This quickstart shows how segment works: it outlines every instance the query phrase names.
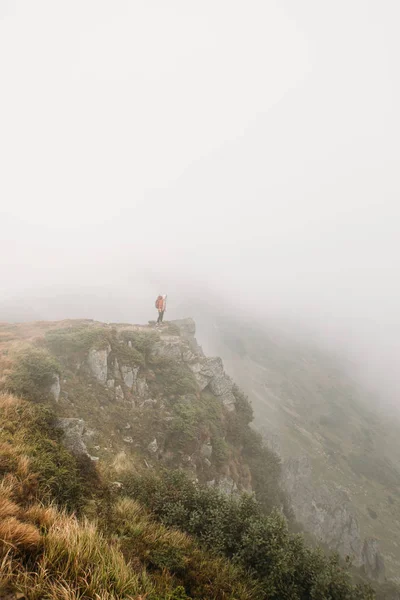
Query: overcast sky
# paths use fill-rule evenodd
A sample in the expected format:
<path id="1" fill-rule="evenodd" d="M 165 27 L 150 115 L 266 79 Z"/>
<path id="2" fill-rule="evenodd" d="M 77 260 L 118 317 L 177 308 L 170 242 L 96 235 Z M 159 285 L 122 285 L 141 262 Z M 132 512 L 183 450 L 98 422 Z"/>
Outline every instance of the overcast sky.
<path id="1" fill-rule="evenodd" d="M 180 0 L 0 0 L 0 292 L 4 302 L 18 296 L 23 302 L 41 291 L 96 289 L 112 302 L 112 290 L 118 287 L 141 302 L 163 290 L 173 298 L 185 288 L 226 294 L 228 306 L 245 306 L 266 316 L 279 313 L 301 321 L 316 323 L 321 332 L 363 349 L 366 366 L 390 364 L 391 377 L 396 381 L 400 348 L 399 220 L 400 214 L 400 40 L 398 33 L 400 6 L 397 0 L 258 0 Z"/>

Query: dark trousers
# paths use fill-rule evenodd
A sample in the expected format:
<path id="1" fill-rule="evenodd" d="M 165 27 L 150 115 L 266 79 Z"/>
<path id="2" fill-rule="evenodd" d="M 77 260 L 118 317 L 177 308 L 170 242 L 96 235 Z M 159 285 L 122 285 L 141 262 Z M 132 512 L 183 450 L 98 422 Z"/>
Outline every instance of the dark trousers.
<path id="1" fill-rule="evenodd" d="M 163 321 L 164 311 L 159 311 L 159 315 L 158 318 L 157 323 L 162 323 Z"/>

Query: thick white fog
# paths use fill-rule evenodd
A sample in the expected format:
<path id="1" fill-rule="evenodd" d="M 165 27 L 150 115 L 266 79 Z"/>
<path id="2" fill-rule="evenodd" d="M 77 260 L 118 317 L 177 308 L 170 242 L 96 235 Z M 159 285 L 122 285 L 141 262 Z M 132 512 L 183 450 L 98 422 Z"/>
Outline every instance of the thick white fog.
<path id="1" fill-rule="evenodd" d="M 262 324 L 282 317 L 317 330 L 320 337 L 351 354 L 393 402 L 400 391 L 399 361 L 400 341 L 399 227 L 400 217 L 400 137 L 399 4 L 394 0 L 341 0 L 329 3 L 312 0 L 202 1 L 71 0 L 67 2 L 0 0 L 0 294 L 1 318 L 57 318 L 81 316 L 107 320 L 143 321 L 151 318 L 155 295 L 169 293 L 169 317 L 179 317 L 181 301 L 193 297 L 218 298 L 219 309 L 248 311 Z"/>

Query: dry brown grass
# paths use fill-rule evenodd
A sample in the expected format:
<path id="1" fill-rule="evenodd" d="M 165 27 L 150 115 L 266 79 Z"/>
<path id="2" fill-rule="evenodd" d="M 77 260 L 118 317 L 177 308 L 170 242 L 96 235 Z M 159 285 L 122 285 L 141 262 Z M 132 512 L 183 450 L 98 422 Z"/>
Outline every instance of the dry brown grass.
<path id="1" fill-rule="evenodd" d="M 56 508 L 52 506 L 47 506 L 33 505 L 25 510 L 24 515 L 25 520 L 32 523 L 41 528 L 48 530 L 56 521 L 58 517 L 58 512 Z"/>
<path id="2" fill-rule="evenodd" d="M 0 520 L 9 517 L 14 517 L 18 515 L 20 510 L 20 507 L 8 498 L 0 496 Z"/>
<path id="3" fill-rule="evenodd" d="M 17 549 L 32 549 L 39 546 L 40 542 L 40 534 L 36 527 L 28 523 L 24 523 L 13 517 L 7 517 L 0 520 L 0 549 L 2 544 Z"/>

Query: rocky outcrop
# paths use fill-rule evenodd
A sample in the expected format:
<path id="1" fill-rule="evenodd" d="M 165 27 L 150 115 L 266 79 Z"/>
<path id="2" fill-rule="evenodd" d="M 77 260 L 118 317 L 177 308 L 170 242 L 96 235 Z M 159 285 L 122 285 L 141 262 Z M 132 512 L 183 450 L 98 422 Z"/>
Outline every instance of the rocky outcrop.
<path id="1" fill-rule="evenodd" d="M 103 349 L 96 349 L 94 348 L 90 349 L 88 357 L 88 363 L 89 369 L 91 373 L 99 383 L 106 384 L 107 380 L 108 370 L 108 356 L 111 352 L 111 348 L 109 346 Z"/>
<path id="2" fill-rule="evenodd" d="M 194 375 L 199 387 L 202 391 L 208 388 L 214 395 L 218 397 L 227 409 L 231 411 L 235 409 L 235 398 L 232 392 L 234 384 L 230 377 L 225 373 L 223 365 L 222 359 L 218 357 L 209 358 L 205 356 L 201 348 L 197 343 L 194 337 L 195 333 L 195 327 L 193 319 L 186 319 L 172 322 L 179 327 L 182 336 L 187 345 L 183 349 L 178 337 L 178 344 L 180 348 L 180 357 L 188 366 Z M 175 349 L 173 356 L 177 358 Z"/>
<path id="3" fill-rule="evenodd" d="M 189 361 L 188 364 L 192 371 L 201 390 L 205 389 L 208 387 L 213 394 L 218 397 L 228 410 L 234 410 L 235 406 L 235 398 L 232 392 L 233 387 L 233 383 L 230 377 L 225 373 L 222 361 L 219 357 L 207 358 L 203 358 L 197 356 L 194 361 Z"/>
<path id="4" fill-rule="evenodd" d="M 374 578 L 378 579 L 384 575 L 383 559 L 379 553 L 378 546 L 376 540 L 371 541 L 362 540 L 358 523 L 351 509 L 350 499 L 346 491 L 331 483 L 327 484 L 323 482 L 317 487 L 313 483 L 311 462 L 306 456 L 295 459 L 290 459 L 283 464 L 282 475 L 282 486 L 289 496 L 296 519 L 311 533 L 320 541 L 339 553 L 343 557 L 348 556 L 352 557 L 353 564 L 358 567 L 363 567 L 371 578 L 374 573 Z"/>
<path id="5" fill-rule="evenodd" d="M 132 390 L 136 382 L 139 369 L 138 367 L 134 367 L 123 365 L 120 369 L 122 378 L 124 382 L 124 383 L 128 389 Z"/>
<path id="6" fill-rule="evenodd" d="M 96 430 L 96 441 L 100 442 L 101 460 L 106 460 L 109 453 L 125 449 L 127 453 L 143 453 L 146 465 L 159 461 L 171 468 L 182 468 L 197 480 L 216 486 L 227 495 L 239 489 L 251 490 L 251 477 L 242 475 L 246 472 L 240 447 L 230 440 L 226 441 L 228 422 L 226 412 L 235 410 L 236 400 L 233 391 L 234 384 L 225 372 L 222 360 L 217 357 L 207 358 L 195 339 L 195 325 L 192 318 L 168 323 L 158 329 L 142 326 L 124 325 L 101 329 L 102 335 L 96 345 L 86 349 L 75 372 L 63 386 L 63 393 L 69 393 L 68 409 L 73 408 L 74 416 L 82 416 Z M 74 454 L 90 456 L 85 441 L 85 422 L 81 419 L 61 419 L 59 425 L 64 432 L 64 443 Z M 214 417 L 219 421 L 221 431 L 215 431 Z M 89 451 L 99 449 L 88 442 Z M 218 402 L 226 409 L 221 411 Z M 171 367 L 171 377 L 167 371 Z M 211 412 L 207 415 L 208 405 Z"/>

